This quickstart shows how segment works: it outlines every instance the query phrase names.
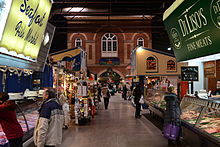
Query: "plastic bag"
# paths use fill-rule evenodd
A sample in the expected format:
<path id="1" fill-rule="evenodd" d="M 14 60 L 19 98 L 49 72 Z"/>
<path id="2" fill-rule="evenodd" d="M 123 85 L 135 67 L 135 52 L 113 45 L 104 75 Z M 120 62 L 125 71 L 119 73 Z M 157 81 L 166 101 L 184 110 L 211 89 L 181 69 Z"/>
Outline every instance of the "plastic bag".
<path id="1" fill-rule="evenodd" d="M 165 138 L 172 140 L 176 140 L 178 138 L 180 130 L 180 127 L 173 124 L 167 124 L 163 129 L 163 134 Z"/>
<path id="2" fill-rule="evenodd" d="M 139 101 L 140 104 L 144 104 L 144 99 L 142 95 Z"/>

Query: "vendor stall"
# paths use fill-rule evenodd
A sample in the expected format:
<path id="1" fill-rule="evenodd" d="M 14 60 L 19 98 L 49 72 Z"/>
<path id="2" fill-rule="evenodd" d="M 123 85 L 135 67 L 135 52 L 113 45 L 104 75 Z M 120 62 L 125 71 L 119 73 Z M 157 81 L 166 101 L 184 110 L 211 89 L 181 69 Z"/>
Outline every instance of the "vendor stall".
<path id="1" fill-rule="evenodd" d="M 181 79 L 190 82 L 189 91 L 190 95 L 185 96 L 181 104 L 183 113 L 182 115 L 183 125 L 183 138 L 191 144 L 198 146 L 216 147 L 220 146 L 219 133 L 218 131 L 220 119 L 218 107 L 219 101 L 218 91 L 219 69 L 220 50 L 219 46 L 220 44 L 218 32 L 220 28 L 218 19 L 219 17 L 219 0 L 213 0 L 200 2 L 196 0 L 186 1 L 180 0 L 176 0 L 172 6 L 164 12 L 164 23 L 174 51 L 177 61 L 182 61 L 187 62 L 190 67 L 186 67 L 182 69 Z M 218 101 L 213 101 L 214 98 Z"/>
<path id="2" fill-rule="evenodd" d="M 138 48 L 134 49 L 131 55 L 131 71 L 133 86 L 135 86 L 135 83 L 144 83 L 144 95 L 146 103 L 149 105 L 149 108 L 152 113 L 158 115 L 159 117 L 163 117 L 164 102 L 163 97 L 164 93 L 168 90 L 166 89 L 171 86 L 177 91 L 177 89 L 178 79 L 181 73 L 181 67 L 186 63 L 177 63 L 175 58 L 174 55 L 156 50 L 152 49 L 149 49 L 141 47 L 136 47 Z"/>
<path id="3" fill-rule="evenodd" d="M 36 111 L 39 107 L 37 101 L 42 97 L 42 93 L 37 91 L 31 91 L 33 88 L 33 72 L 38 71 L 42 72 L 44 70 L 45 64 L 51 43 L 53 38 L 54 28 L 51 24 L 47 23 L 51 8 L 52 4 L 50 0 L 41 0 L 29 1 L 25 2 L 29 7 L 29 8 L 33 10 L 37 8 L 38 17 L 42 20 L 40 24 L 30 20 L 30 18 L 25 14 L 24 5 L 24 1 L 20 1 L 10 0 L 11 1 L 2 0 L 1 3 L 4 7 L 0 7 L 1 13 L 1 17 L 0 22 L 1 26 L 0 31 L 0 78 L 1 76 L 0 85 L 0 90 L 4 92 L 8 92 L 10 100 L 16 101 L 18 107 L 17 112 L 17 116 L 18 120 L 21 125 L 24 132 L 24 138 L 23 136 L 24 146 L 26 146 L 29 142 L 30 138 L 33 136 L 33 132 L 36 120 L 38 116 Z M 7 146 L 7 140 L 0 126 L 0 146 Z"/>
<path id="4" fill-rule="evenodd" d="M 94 109 L 92 106 L 94 106 L 94 101 L 93 96 L 90 92 L 90 95 L 88 91 L 88 86 L 86 62 L 86 53 L 82 48 L 78 47 L 74 48 L 64 50 L 50 54 L 50 56 L 53 62 L 56 63 L 56 67 L 54 73 L 54 87 L 58 88 L 60 92 L 60 93 L 64 93 L 67 98 L 68 98 L 70 106 L 70 114 L 71 118 L 75 118 L 75 122 L 76 124 L 80 124 L 81 120 L 88 119 L 89 121 L 92 115 L 93 115 Z"/>
<path id="5" fill-rule="evenodd" d="M 131 55 L 131 74 L 133 77 L 133 81 L 143 82 L 146 84 L 150 84 L 148 85 L 150 88 L 154 88 L 152 87 L 157 85 L 154 84 L 158 84 L 157 82 L 161 81 L 166 80 L 170 81 L 170 85 L 171 84 L 175 87 L 177 87 L 177 80 L 179 75 L 180 77 L 180 74 L 182 63 L 177 63 L 174 55 L 160 51 L 141 47 L 136 47 L 133 51 Z"/>

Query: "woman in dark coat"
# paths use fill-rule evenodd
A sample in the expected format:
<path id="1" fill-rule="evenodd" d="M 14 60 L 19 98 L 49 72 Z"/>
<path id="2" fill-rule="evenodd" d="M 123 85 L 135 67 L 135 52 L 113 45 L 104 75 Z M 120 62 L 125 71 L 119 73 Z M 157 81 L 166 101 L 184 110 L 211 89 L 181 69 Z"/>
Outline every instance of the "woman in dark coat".
<path id="1" fill-rule="evenodd" d="M 170 86 L 168 89 L 169 92 L 164 96 L 164 100 L 166 101 L 166 108 L 164 122 L 164 126 L 168 125 L 166 124 L 171 124 L 171 123 L 175 124 L 175 125 L 180 127 L 181 126 L 181 122 L 180 117 L 181 113 L 179 100 L 176 94 L 172 92 L 173 90 Z M 171 139 L 170 141 L 168 138 L 168 144 L 172 144 L 173 143 Z M 178 142 L 179 140 L 179 136 L 177 140 Z"/>
<path id="2" fill-rule="evenodd" d="M 127 92 L 128 90 L 125 84 L 123 87 L 123 96 L 124 100 L 127 100 Z"/>
<path id="3" fill-rule="evenodd" d="M 141 105 L 139 101 L 140 101 L 142 95 L 143 95 L 140 84 L 138 84 L 135 88 L 133 92 L 134 97 L 134 101 L 136 105 L 135 118 L 141 118 L 140 112 L 141 110 Z"/>

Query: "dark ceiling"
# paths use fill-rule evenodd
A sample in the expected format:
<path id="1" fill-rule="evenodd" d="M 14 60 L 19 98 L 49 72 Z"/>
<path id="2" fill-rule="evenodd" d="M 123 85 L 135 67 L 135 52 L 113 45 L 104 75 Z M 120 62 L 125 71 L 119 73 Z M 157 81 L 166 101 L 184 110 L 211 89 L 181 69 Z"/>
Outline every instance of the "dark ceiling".
<path id="1" fill-rule="evenodd" d="M 141 32 L 141 30 L 152 29 L 152 45 L 154 49 L 170 52 L 166 50 L 170 45 L 163 23 L 162 18 L 164 11 L 176 0 L 54 0 L 50 17 L 49 22 L 56 26 L 56 31 L 53 42 L 52 47 L 52 52 L 58 50 L 66 48 L 66 32 L 97 32 L 98 28 L 102 28 L 107 26 L 111 32 L 121 32 L 114 27 L 121 28 L 121 30 L 126 29 L 126 32 L 132 32 L 136 31 Z"/>

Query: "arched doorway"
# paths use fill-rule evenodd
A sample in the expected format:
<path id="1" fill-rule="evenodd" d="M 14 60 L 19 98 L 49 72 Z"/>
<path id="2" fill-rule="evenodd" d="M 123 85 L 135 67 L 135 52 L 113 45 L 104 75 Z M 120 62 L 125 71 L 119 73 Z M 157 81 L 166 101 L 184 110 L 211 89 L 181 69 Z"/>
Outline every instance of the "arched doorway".
<path id="1" fill-rule="evenodd" d="M 121 80 L 121 76 L 116 72 L 115 72 L 110 68 L 108 69 L 107 70 L 107 71 L 102 73 L 99 77 L 99 81 L 100 83 L 104 83 L 108 82 L 109 83 L 113 83 L 117 85 L 119 84 Z"/>

